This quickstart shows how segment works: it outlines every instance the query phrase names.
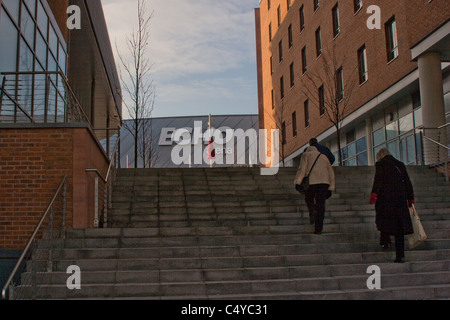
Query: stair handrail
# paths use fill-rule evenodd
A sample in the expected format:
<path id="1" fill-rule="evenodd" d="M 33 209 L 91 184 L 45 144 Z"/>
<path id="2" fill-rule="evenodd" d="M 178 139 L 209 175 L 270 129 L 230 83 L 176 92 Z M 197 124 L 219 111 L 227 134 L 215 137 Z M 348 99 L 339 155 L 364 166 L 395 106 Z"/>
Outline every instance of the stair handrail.
<path id="1" fill-rule="evenodd" d="M 99 202 L 99 179 L 103 182 L 104 186 L 103 190 L 104 196 L 103 198 L 104 200 L 102 211 L 103 217 L 103 227 L 107 227 L 108 221 L 108 209 L 111 205 L 111 199 L 112 187 L 114 183 L 115 177 L 115 172 L 113 169 L 117 167 L 120 162 L 119 150 L 120 144 L 120 137 L 118 137 L 110 159 L 108 169 L 106 175 L 107 176 L 103 176 L 98 169 L 90 169 L 92 168 L 85 169 L 85 173 L 92 173 L 96 174 L 95 180 L 94 193 L 94 227 L 99 229 L 100 225 L 100 219 L 101 219 L 98 206 Z"/>
<path id="2" fill-rule="evenodd" d="M 66 194 L 66 189 L 67 175 L 65 175 L 62 180 L 58 187 L 45 211 L 37 225 L 34 231 L 26 245 L 21 255 L 9 277 L 4 286 L 2 290 L 2 299 L 6 299 L 6 293 L 8 289 L 11 289 L 10 286 L 20 266 L 24 261 L 26 255 L 32 246 L 36 239 L 36 237 L 49 213 L 53 215 L 52 208 L 54 203 L 61 191 L 62 191 L 63 200 L 62 217 L 62 231 L 61 235 L 64 239 L 65 235 L 65 226 L 66 222 L 65 220 Z"/>
<path id="3" fill-rule="evenodd" d="M 423 128 L 422 130 L 423 134 L 423 138 L 437 147 L 437 162 L 431 165 L 438 167 L 443 166 L 444 173 L 446 181 L 450 181 L 449 173 L 450 155 L 450 122 L 435 128 Z M 432 130 L 438 131 L 439 138 L 437 139 L 434 137 L 429 137 L 426 132 Z M 438 141 L 443 134 L 446 137 L 447 145 L 444 144 L 440 141 Z M 450 115 L 450 113 L 446 113 L 446 117 Z M 441 155 L 445 152 L 445 156 Z"/>

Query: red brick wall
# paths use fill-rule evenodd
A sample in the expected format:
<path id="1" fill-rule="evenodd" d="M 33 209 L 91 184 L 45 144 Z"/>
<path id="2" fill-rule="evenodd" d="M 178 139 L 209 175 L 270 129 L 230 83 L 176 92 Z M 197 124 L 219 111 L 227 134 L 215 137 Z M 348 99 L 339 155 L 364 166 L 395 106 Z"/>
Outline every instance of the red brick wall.
<path id="1" fill-rule="evenodd" d="M 68 128 L 34 129 L 0 129 L 0 249 L 23 249 L 32 232 L 45 210 L 64 175 L 68 175 L 67 186 L 67 228 L 85 228 L 93 226 L 93 212 L 89 212 L 89 207 L 93 200 L 89 178 L 84 169 L 96 168 L 106 175 L 107 161 L 87 129 L 83 128 Z"/>
<path id="2" fill-rule="evenodd" d="M 450 1 L 446 0 L 434 0 L 430 2 L 427 0 L 415 0 L 413 5 L 406 5 L 409 28 L 409 42 L 411 47 L 412 47 L 422 40 L 429 34 L 434 31 L 444 23 L 450 19 Z"/>
<path id="3" fill-rule="evenodd" d="M 324 55 L 316 58 L 315 41 L 315 31 L 320 25 L 322 37 L 322 47 L 334 51 L 338 61 L 342 64 L 345 78 L 353 78 L 355 83 L 351 102 L 347 110 L 347 114 L 351 113 L 417 68 L 417 63 L 411 61 L 411 48 L 413 44 L 447 20 L 450 14 L 450 0 L 435 0 L 429 4 L 427 0 L 414 0 L 414 6 L 407 0 L 392 1 L 388 0 L 380 0 L 375 3 L 381 8 L 382 30 L 369 30 L 366 25 L 369 16 L 366 12 L 369 2 L 363 1 L 363 8 L 355 15 L 353 1 L 328 1 L 320 0 L 320 7 L 315 13 L 312 0 L 295 0 L 288 11 L 286 0 L 271 0 L 271 9 L 268 11 L 267 0 L 262 0 L 260 7 L 261 37 L 261 77 L 259 80 L 263 87 L 262 100 L 264 106 L 262 112 L 266 128 L 275 128 L 277 115 L 272 109 L 271 91 L 274 90 L 276 110 L 284 109 L 282 119 L 286 122 L 287 142 L 285 146 L 285 155 L 287 156 L 308 142 L 311 137 L 317 136 L 333 125 L 325 117 L 321 117 L 317 104 L 303 92 L 302 87 L 310 87 L 311 92 L 317 92 L 317 88 L 313 88 L 302 71 L 301 49 L 306 45 L 307 51 L 308 73 L 315 74 L 322 72 Z M 388 64 L 387 57 L 384 24 L 394 15 L 396 20 L 399 44 L 399 56 Z M 369 80 L 360 87 L 358 77 L 358 64 L 357 51 L 364 43 L 366 47 L 368 64 Z M 334 39 L 332 27 L 332 7 L 339 4 L 340 34 Z M 309 98 L 310 107 L 310 126 L 305 129 L 304 108 L 304 101 Z M 305 30 L 300 32 L 299 8 L 304 4 L 305 16 Z M 291 117 L 294 110 L 297 115 L 297 136 L 293 138 Z M 290 89 L 290 64 L 294 62 L 295 78 L 295 86 Z M 288 48 L 288 28 L 291 23 L 293 32 L 293 46 Z M 280 95 L 280 77 L 284 77 L 285 97 L 282 101 Z M 279 63 L 278 44 L 281 39 L 283 43 L 283 61 Z M 280 5 L 282 24 L 278 27 L 277 9 Z M 269 23 L 272 24 L 272 41 L 269 42 Z M 270 69 L 270 59 L 271 55 L 273 60 L 273 75 Z"/>

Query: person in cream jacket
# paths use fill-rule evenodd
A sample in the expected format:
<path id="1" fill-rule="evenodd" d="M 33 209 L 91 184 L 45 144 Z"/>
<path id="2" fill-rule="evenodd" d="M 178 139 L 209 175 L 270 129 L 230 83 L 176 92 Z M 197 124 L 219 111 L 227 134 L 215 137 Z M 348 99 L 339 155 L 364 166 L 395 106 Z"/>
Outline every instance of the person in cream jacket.
<path id="1" fill-rule="evenodd" d="M 320 153 L 316 147 L 310 145 L 302 155 L 299 168 L 296 175 L 294 185 L 301 184 L 303 180 L 309 173 L 311 171 L 309 178 L 310 188 L 305 195 L 305 201 L 309 209 L 310 223 L 315 225 L 315 234 L 321 234 L 323 229 L 325 210 L 325 206 L 326 200 L 330 198 L 332 193 L 335 189 L 335 173 L 326 155 Z M 313 169 L 311 169 L 316 161 L 316 163 Z"/>

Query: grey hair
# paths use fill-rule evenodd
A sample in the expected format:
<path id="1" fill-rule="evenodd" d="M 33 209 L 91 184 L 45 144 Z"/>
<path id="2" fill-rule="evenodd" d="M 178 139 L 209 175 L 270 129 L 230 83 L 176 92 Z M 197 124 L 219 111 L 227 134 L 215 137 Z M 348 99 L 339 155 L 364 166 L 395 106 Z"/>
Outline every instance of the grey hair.
<path id="1" fill-rule="evenodd" d="M 379 150 L 376 155 L 376 161 L 378 162 L 380 161 L 385 157 L 389 155 L 391 155 L 392 157 L 392 155 L 387 148 L 383 148 Z"/>

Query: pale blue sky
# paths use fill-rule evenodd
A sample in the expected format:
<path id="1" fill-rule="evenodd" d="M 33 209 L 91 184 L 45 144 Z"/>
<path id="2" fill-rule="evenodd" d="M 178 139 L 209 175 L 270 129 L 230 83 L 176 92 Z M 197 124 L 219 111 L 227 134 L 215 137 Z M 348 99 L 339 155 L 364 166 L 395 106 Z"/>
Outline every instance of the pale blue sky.
<path id="1" fill-rule="evenodd" d="M 148 7 L 155 12 L 151 23 L 150 58 L 154 65 L 151 77 L 156 85 L 157 97 L 153 117 L 205 115 L 209 113 L 218 115 L 233 114 L 257 114 L 257 87 L 254 9 L 259 6 L 259 0 L 148 0 Z M 102 0 L 112 44 L 117 43 L 121 52 L 127 52 L 123 46 L 126 35 L 131 33 L 136 19 L 137 0 Z"/>

